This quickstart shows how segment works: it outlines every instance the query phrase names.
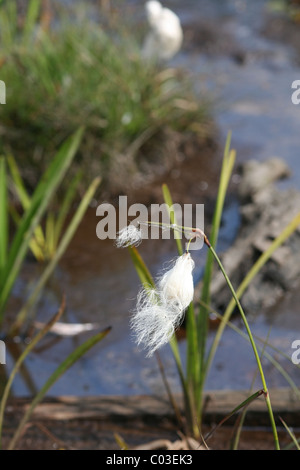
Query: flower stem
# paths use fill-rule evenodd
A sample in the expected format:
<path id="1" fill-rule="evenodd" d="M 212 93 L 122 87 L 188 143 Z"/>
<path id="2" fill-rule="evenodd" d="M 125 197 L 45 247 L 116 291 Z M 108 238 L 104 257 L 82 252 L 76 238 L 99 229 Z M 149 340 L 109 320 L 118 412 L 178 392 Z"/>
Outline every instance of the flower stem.
<path id="1" fill-rule="evenodd" d="M 207 246 L 211 251 L 223 274 L 238 308 L 247 332 L 255 357 L 263 386 L 263 390 L 269 414 L 274 440 L 276 450 L 280 450 L 278 435 L 268 389 L 265 378 L 260 358 L 253 336 L 246 317 L 237 295 L 225 270 L 218 256 L 206 235 L 201 229 L 197 228 L 180 226 L 176 224 L 170 224 L 157 223 L 158 226 L 172 228 L 173 230 L 177 230 L 181 232 L 185 230 L 190 230 L 193 236 L 189 239 L 187 251 L 188 250 L 191 242 L 194 237 L 202 238 Z M 152 225 L 152 221 L 147 221 L 146 224 Z"/>
<path id="2" fill-rule="evenodd" d="M 270 418 L 271 425 L 273 433 L 275 446 L 276 450 L 280 450 L 278 436 L 274 417 L 269 394 L 263 370 L 259 354 L 250 328 L 245 314 L 238 298 L 232 285 L 218 256 L 213 247 L 209 243 L 209 248 L 211 251 L 221 270 L 230 289 L 238 308 L 240 313 L 249 337 L 250 343 L 251 343 L 256 360 L 261 378 L 265 398 Z"/>

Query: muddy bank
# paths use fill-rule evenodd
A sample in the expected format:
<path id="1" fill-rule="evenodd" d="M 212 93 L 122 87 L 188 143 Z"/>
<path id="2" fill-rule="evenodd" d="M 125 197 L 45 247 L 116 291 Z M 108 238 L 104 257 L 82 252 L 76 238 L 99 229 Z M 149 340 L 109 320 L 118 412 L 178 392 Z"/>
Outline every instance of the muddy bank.
<path id="1" fill-rule="evenodd" d="M 290 171 L 284 161 L 274 158 L 261 163 L 251 159 L 240 168 L 240 182 L 238 188 L 238 193 L 240 204 L 241 226 L 233 244 L 221 257 L 226 271 L 235 286 L 239 286 L 258 258 L 269 248 L 272 243 L 299 212 L 300 202 L 300 192 L 295 189 L 280 190 L 276 187 L 275 182 L 289 176 Z M 285 243 L 274 252 L 263 268 L 254 279 L 245 293 L 242 301 L 244 309 L 249 313 L 254 313 L 260 310 L 267 311 L 268 308 L 273 307 L 289 292 L 299 287 L 300 271 L 300 227 L 298 227 Z M 212 295 L 214 307 L 222 311 L 228 304 L 231 297 L 226 283 L 222 274 L 216 270 L 212 286 Z"/>
<path id="2" fill-rule="evenodd" d="M 81 449 L 110 450 L 119 449 L 120 438 L 124 440 L 129 449 L 154 450 L 167 450 L 189 449 L 198 450 L 200 444 L 195 441 L 186 439 L 182 428 L 176 420 L 173 409 L 165 395 L 159 397 L 143 395 L 134 397 L 106 396 L 79 398 L 69 396 L 53 399 L 49 398 L 37 406 L 17 446 L 18 449 L 64 449 L 77 450 Z M 215 429 L 216 424 L 229 414 L 236 405 L 250 396 L 248 391 L 221 391 L 217 392 L 207 392 L 205 396 L 206 408 L 202 433 L 205 438 L 213 430 L 211 437 L 206 440 L 211 450 L 229 449 L 235 430 L 234 424 L 238 415 L 234 416 L 219 428 Z M 274 450 L 273 436 L 269 426 L 269 418 L 264 398 L 262 396 L 250 404 L 240 439 L 239 449 L 257 450 L 264 449 Z M 299 420 L 299 403 L 291 391 L 287 389 L 270 390 L 276 422 L 279 415 L 291 426 L 297 427 Z M 29 401 L 21 398 L 10 400 L 7 410 L 3 439 L 3 448 L 5 449 Z M 282 448 L 292 441 L 284 430 L 278 426 L 278 431 Z M 176 395 L 175 398 L 184 418 L 184 414 L 181 407 L 182 397 Z M 297 435 L 299 429 L 294 429 Z"/>
<path id="3" fill-rule="evenodd" d="M 127 195 L 129 202 L 133 203 L 137 202 L 148 205 L 155 202 L 161 202 L 161 187 L 163 183 L 170 184 L 176 196 L 180 196 L 194 201 L 196 184 L 191 187 L 191 177 L 196 172 L 200 175 L 198 184 L 205 192 L 208 188 L 208 184 L 203 184 L 206 179 L 212 181 L 212 174 L 216 182 L 220 157 L 220 146 L 217 139 L 218 131 L 212 122 L 207 129 L 207 134 L 202 137 L 189 134 L 182 134 L 170 131 L 166 135 L 164 141 L 156 142 L 157 152 L 154 145 L 151 151 L 152 157 L 141 158 L 138 165 L 130 173 L 130 178 L 126 172 L 126 162 L 118 161 L 110 176 L 109 184 L 101 186 L 98 196 L 99 201 L 106 200 L 118 204 L 118 196 Z M 209 188 L 213 189 L 210 183 Z"/>
<path id="4" fill-rule="evenodd" d="M 293 50 L 295 52 L 294 59 L 295 64 L 300 65 L 300 23 L 294 20 L 286 14 L 278 14 L 268 15 L 265 23 L 261 31 L 262 34 L 267 38 L 278 43 L 278 44 L 283 43 L 287 46 L 290 46 Z"/>

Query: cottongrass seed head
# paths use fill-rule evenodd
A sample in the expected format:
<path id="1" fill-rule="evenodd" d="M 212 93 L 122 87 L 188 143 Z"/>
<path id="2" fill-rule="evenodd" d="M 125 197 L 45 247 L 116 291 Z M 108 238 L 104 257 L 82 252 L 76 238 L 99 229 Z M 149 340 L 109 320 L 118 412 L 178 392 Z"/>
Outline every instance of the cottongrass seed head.
<path id="1" fill-rule="evenodd" d="M 186 253 L 179 257 L 178 257 L 173 267 L 164 274 L 160 279 L 158 285 L 162 297 L 166 303 L 171 304 L 174 311 L 183 313 L 193 299 L 194 293 L 194 288 L 192 272 L 194 268 L 194 262 L 189 253 Z"/>
<path id="2" fill-rule="evenodd" d="M 147 356 L 151 356 L 155 350 L 159 348 L 169 341 L 174 332 L 173 317 L 169 311 L 167 305 L 160 304 L 159 294 L 156 289 L 148 289 L 142 288 L 138 295 L 136 309 L 131 320 L 131 326 L 134 332 L 136 339 L 138 345 L 143 344 L 146 350 L 148 351 Z"/>
<path id="3" fill-rule="evenodd" d="M 193 299 L 194 289 L 192 273 L 194 267 L 194 263 L 189 253 L 183 255 L 178 257 L 173 267 L 169 270 L 160 278 L 156 289 L 152 288 L 143 288 L 138 295 L 136 309 L 131 320 L 131 326 L 135 334 L 138 345 L 143 344 L 148 351 L 147 356 L 151 356 L 155 351 L 165 344 L 169 342 L 176 329 L 182 321 L 184 312 Z"/>
<path id="4" fill-rule="evenodd" d="M 118 232 L 116 240 L 116 244 L 118 248 L 122 248 L 130 246 L 139 246 L 142 240 L 142 234 L 141 230 L 134 225 L 130 224 L 122 229 Z"/>

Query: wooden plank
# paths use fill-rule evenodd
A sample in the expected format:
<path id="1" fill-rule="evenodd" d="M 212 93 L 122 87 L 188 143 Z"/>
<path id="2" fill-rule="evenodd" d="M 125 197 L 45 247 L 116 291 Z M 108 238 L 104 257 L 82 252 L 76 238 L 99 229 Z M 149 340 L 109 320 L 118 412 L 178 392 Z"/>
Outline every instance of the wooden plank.
<path id="1" fill-rule="evenodd" d="M 56 420 L 65 421 L 78 419 L 108 421 L 123 423 L 127 421 L 137 420 L 149 423 L 161 422 L 163 419 L 175 422 L 174 414 L 166 396 L 160 397 L 140 395 L 136 396 L 105 396 L 87 397 L 65 396 L 57 398 L 48 398 L 36 407 L 32 417 L 32 421 L 51 421 Z M 236 391 L 223 390 L 219 391 L 208 391 L 205 395 L 205 405 L 204 421 L 208 424 L 217 423 L 250 395 L 248 391 Z M 290 388 L 269 390 L 275 417 L 281 416 L 291 426 L 300 426 L 300 400 Z M 252 426 L 260 426 L 269 425 L 269 419 L 264 397 L 261 396 L 249 405 L 246 424 Z M 15 398 L 10 400 L 7 412 L 23 411 L 31 400 L 27 398 Z M 175 395 L 176 401 L 182 410 L 182 399 L 180 395 Z"/>

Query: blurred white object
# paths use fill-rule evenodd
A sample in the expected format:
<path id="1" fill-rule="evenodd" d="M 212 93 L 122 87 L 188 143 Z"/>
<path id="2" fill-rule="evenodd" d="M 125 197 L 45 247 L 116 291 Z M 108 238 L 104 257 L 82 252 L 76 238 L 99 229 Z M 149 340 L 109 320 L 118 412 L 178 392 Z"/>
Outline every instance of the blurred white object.
<path id="1" fill-rule="evenodd" d="M 85 332 L 90 331 L 99 327 L 99 325 L 97 324 L 88 323 L 84 324 L 80 323 L 69 323 L 57 322 L 51 327 L 50 332 L 51 332 L 59 336 L 75 336 Z M 41 329 L 45 327 L 45 323 L 40 322 L 36 321 L 35 323 L 34 321 L 34 325 L 37 329 Z"/>
<path id="2" fill-rule="evenodd" d="M 145 40 L 142 53 L 144 58 L 150 60 L 169 60 L 180 50 L 183 39 L 183 33 L 178 16 L 171 10 L 162 6 L 161 3 L 155 0 L 151 0 L 146 3 L 145 7 L 150 30 Z"/>

